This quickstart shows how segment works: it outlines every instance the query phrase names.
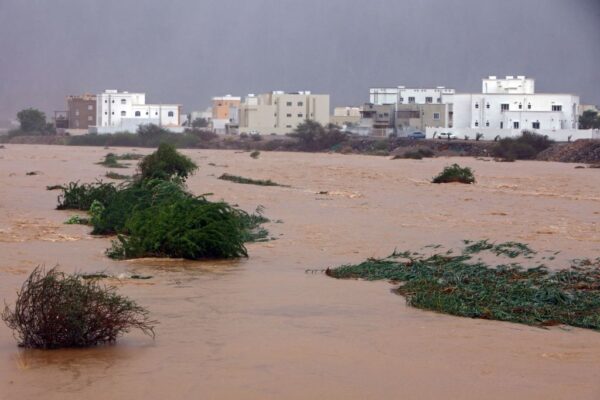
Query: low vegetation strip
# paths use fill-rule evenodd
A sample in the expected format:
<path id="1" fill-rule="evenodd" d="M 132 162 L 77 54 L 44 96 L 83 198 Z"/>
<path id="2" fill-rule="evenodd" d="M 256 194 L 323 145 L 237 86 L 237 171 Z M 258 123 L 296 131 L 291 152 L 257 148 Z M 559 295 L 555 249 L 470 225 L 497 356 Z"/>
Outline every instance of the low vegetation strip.
<path id="1" fill-rule="evenodd" d="M 458 316 L 506 321 L 538 326 L 546 326 L 562 324 L 577 327 L 600 330 L 600 258 L 595 260 L 576 260 L 566 269 L 554 272 L 542 265 L 526 268 L 514 262 L 491 265 L 472 258 L 476 254 L 489 251 L 500 257 L 514 258 L 520 256 L 528 257 L 534 252 L 525 245 L 514 242 L 492 244 L 486 241 L 469 244 L 460 254 L 453 256 L 451 252 L 429 255 L 424 255 L 417 252 L 394 252 L 391 256 L 381 259 L 369 259 L 357 265 L 346 265 L 326 271 L 329 276 L 342 279 L 387 280 L 401 284 L 395 291 L 406 298 L 408 304 L 414 307 Z"/>
<path id="2" fill-rule="evenodd" d="M 264 186 L 270 186 L 289 187 L 288 185 L 284 185 L 276 183 L 271 180 L 260 180 L 248 178 L 243 177 L 224 173 L 218 179 L 229 181 L 236 183 L 243 184 L 248 184 Z"/>

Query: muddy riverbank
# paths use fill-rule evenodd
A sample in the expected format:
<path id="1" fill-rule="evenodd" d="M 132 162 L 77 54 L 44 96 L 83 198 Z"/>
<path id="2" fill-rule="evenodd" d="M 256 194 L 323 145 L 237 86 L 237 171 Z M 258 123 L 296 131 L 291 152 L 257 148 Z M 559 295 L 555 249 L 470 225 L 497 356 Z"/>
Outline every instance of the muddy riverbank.
<path id="1" fill-rule="evenodd" d="M 600 333 L 578 329 L 542 329 L 508 323 L 452 317 L 408 308 L 403 298 L 388 292 L 393 286 L 384 282 L 339 281 L 304 271 L 384 256 L 397 249 L 415 249 L 434 243 L 457 247 L 463 239 L 515 240 L 529 243 L 534 249 L 560 251 L 553 266 L 569 258 L 596 257 L 600 254 L 600 179 L 597 169 L 573 169 L 573 165 L 550 162 L 493 163 L 471 158 L 440 158 L 420 160 L 390 160 L 384 157 L 314 153 L 262 152 L 259 158 L 228 150 L 182 150 L 199 164 L 200 171 L 188 181 L 191 191 L 210 194 L 252 212 L 260 204 L 274 222 L 266 226 L 277 240 L 248 245 L 250 258 L 237 261 L 201 262 L 158 260 L 112 261 L 103 255 L 111 239 L 91 237 L 87 227 L 62 224 L 73 213 L 54 210 L 57 192 L 46 191 L 44 187 L 73 180 L 90 181 L 103 177 L 107 169 L 95 164 L 109 151 L 149 153 L 152 149 L 53 146 L 7 144 L 0 154 L 0 296 L 10 302 L 27 274 L 38 264 L 59 265 L 67 271 L 152 274 L 148 281 L 122 281 L 120 290 L 148 308 L 159 322 L 156 341 L 134 332 L 116 345 L 86 350 L 35 351 L 18 349 L 7 327 L 0 325 L 0 399 L 209 398 L 225 399 L 310 398 L 346 399 L 421 398 L 502 399 L 506 398 L 597 399 L 600 395 Z M 432 185 L 429 179 L 453 161 L 475 169 L 477 185 Z M 291 187 L 241 185 L 216 178 L 224 173 L 274 181 Z M 133 173 L 133 167 L 118 173 Z"/>

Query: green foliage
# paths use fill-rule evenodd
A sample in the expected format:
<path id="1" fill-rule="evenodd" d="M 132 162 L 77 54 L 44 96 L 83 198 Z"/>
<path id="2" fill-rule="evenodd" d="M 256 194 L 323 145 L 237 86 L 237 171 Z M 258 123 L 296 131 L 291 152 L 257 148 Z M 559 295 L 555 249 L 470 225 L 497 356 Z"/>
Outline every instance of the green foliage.
<path id="1" fill-rule="evenodd" d="M 105 177 L 110 179 L 119 180 L 125 180 L 130 178 L 130 176 L 126 175 L 119 174 L 115 172 L 111 171 L 105 174 Z"/>
<path id="2" fill-rule="evenodd" d="M 497 142 L 492 149 L 493 156 L 507 160 L 526 160 L 535 159 L 539 153 L 551 146 L 554 142 L 547 137 L 533 132 L 523 131 L 522 135 L 516 138 L 503 138 L 497 141 Z"/>
<path id="3" fill-rule="evenodd" d="M 16 114 L 19 121 L 21 131 L 28 133 L 43 133 L 47 131 L 47 127 L 46 118 L 45 114 L 39 110 L 31 108 L 22 110 Z"/>
<path id="4" fill-rule="evenodd" d="M 51 191 L 56 190 L 60 190 L 64 188 L 62 185 L 48 185 L 50 186 L 46 186 L 46 190 Z"/>
<path id="5" fill-rule="evenodd" d="M 427 148 L 418 148 L 420 149 L 405 152 L 403 155 L 397 155 L 392 158 L 394 159 L 418 159 L 434 157 L 434 153 L 431 149 Z"/>
<path id="6" fill-rule="evenodd" d="M 177 152 L 174 146 L 165 143 L 161 143 L 157 150 L 153 153 L 143 158 L 139 165 L 141 180 L 154 179 L 170 180 L 175 178 L 179 179 L 183 182 L 199 167 L 189 158 Z"/>
<path id="7" fill-rule="evenodd" d="M 75 216 L 72 216 L 64 222 L 64 224 L 73 225 L 78 224 L 82 225 L 86 225 L 89 223 L 89 219 L 78 215 L 73 215 Z"/>
<path id="8" fill-rule="evenodd" d="M 465 317 L 491 319 L 541 326 L 562 324 L 591 329 L 600 330 L 600 259 L 594 260 L 574 261 L 569 269 L 552 272 L 541 266 L 525 269 L 519 264 L 513 263 L 493 266 L 472 260 L 471 254 L 489 250 L 501 256 L 528 255 L 530 250 L 526 245 L 513 242 L 498 245 L 483 241 L 475 243 L 481 248 L 472 248 L 459 255 L 439 254 L 428 256 L 413 252 L 396 253 L 384 259 L 370 259 L 358 265 L 347 265 L 327 270 L 328 275 L 337 278 L 360 278 L 370 280 L 387 280 L 404 283 L 395 291 L 406 297 L 408 304 L 415 307 Z M 507 254 L 501 249 L 511 249 Z"/>
<path id="9" fill-rule="evenodd" d="M 147 335 L 154 337 L 154 326 L 156 322 L 150 319 L 148 311 L 131 300 L 116 293 L 116 288 L 99 285 L 97 279 L 83 279 L 78 275 L 68 275 L 53 269 L 46 272 L 43 268 L 37 267 L 24 283 L 17 295 L 17 300 L 13 311 L 7 305 L 1 316 L 10 329 L 14 331 L 21 347 L 52 349 L 71 347 L 89 347 L 104 343 L 111 343 L 116 341 L 118 337 L 132 329 L 139 329 Z"/>
<path id="10" fill-rule="evenodd" d="M 250 153 L 250 157 L 254 159 L 258 159 L 260 155 L 260 151 L 254 151 Z"/>
<path id="11" fill-rule="evenodd" d="M 200 140 L 198 141 L 204 142 L 208 142 L 214 140 L 218 138 L 217 134 L 211 130 L 205 129 L 199 129 L 196 128 L 192 129 L 187 129 L 185 133 L 192 136 Z"/>
<path id="12" fill-rule="evenodd" d="M 72 182 L 61 188 L 62 192 L 58 197 L 58 204 L 57 209 L 61 210 L 68 209 L 73 209 L 87 211 L 95 200 L 99 201 L 103 204 L 107 204 L 110 200 L 117 192 L 117 187 L 111 183 L 105 183 L 101 181 L 96 181 L 98 182 L 87 184 L 79 184 L 79 182 Z"/>
<path id="13" fill-rule="evenodd" d="M 264 186 L 274 186 L 289 187 L 286 185 L 282 185 L 274 182 L 270 180 L 258 180 L 224 173 L 218 179 L 229 181 L 241 184 L 248 184 Z"/>
<path id="14" fill-rule="evenodd" d="M 583 114 L 579 118 L 579 129 L 600 129 L 600 115 L 596 111 L 588 110 L 583 112 Z"/>
<path id="15" fill-rule="evenodd" d="M 234 258 L 248 255 L 243 240 L 243 231 L 237 212 L 231 207 L 225 203 L 219 202 L 211 203 L 202 198 L 186 197 L 164 204 L 151 206 L 142 210 L 138 210 L 127 219 L 124 229 L 129 235 L 120 235 L 107 254 L 113 258 L 167 257 L 191 259 L 214 258 Z"/>
<path id="16" fill-rule="evenodd" d="M 303 150 L 308 151 L 316 151 L 329 149 L 333 146 L 339 144 L 347 139 L 347 135 L 336 126 L 331 124 L 325 127 L 318 122 L 311 120 L 307 120 L 296 127 L 293 133 L 287 134 L 290 136 L 298 139 Z"/>
<path id="17" fill-rule="evenodd" d="M 116 154 L 112 153 L 109 153 L 105 155 L 104 160 L 98 163 L 100 165 L 104 166 L 108 168 L 126 168 L 129 166 L 118 162 L 119 159 Z"/>
<path id="18" fill-rule="evenodd" d="M 194 128 L 205 128 L 209 126 L 209 122 L 207 119 L 203 118 L 196 118 L 193 122 L 192 120 L 191 126 Z"/>
<path id="19" fill-rule="evenodd" d="M 461 167 L 457 164 L 452 164 L 451 166 L 447 166 L 440 174 L 433 178 L 432 183 L 449 183 L 456 182 L 460 183 L 469 184 L 475 183 L 475 178 L 472 170 L 468 167 Z"/>

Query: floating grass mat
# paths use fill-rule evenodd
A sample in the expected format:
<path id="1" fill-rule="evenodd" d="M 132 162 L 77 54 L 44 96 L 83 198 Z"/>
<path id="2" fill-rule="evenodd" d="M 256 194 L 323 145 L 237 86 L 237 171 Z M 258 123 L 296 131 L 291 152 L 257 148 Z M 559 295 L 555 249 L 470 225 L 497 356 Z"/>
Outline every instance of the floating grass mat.
<path id="1" fill-rule="evenodd" d="M 105 174 L 105 177 L 110 179 L 119 180 L 125 180 L 130 178 L 130 176 L 126 175 L 119 174 L 115 172 L 111 171 Z"/>
<path id="2" fill-rule="evenodd" d="M 241 184 L 248 184 L 264 186 L 269 186 L 290 187 L 287 185 L 279 184 L 270 180 L 257 180 L 229 174 L 226 173 L 221 175 L 218 179 L 229 181 Z"/>
<path id="3" fill-rule="evenodd" d="M 371 259 L 356 265 L 346 265 L 325 271 L 329 276 L 342 279 L 388 280 L 395 283 L 403 283 L 394 291 L 406 298 L 408 304 L 414 307 L 459 316 L 506 321 L 538 326 L 565 325 L 600 330 L 600 259 L 571 261 L 569 268 L 552 272 L 542 265 L 526 268 L 515 262 L 490 265 L 479 260 L 473 260 L 474 255 L 483 252 L 488 252 L 501 258 L 529 257 L 535 253 L 524 244 L 515 242 L 496 244 L 485 241 L 467 243 L 467 247 L 456 256 L 448 252 L 430 255 L 413 252 L 395 253 L 384 259 Z"/>

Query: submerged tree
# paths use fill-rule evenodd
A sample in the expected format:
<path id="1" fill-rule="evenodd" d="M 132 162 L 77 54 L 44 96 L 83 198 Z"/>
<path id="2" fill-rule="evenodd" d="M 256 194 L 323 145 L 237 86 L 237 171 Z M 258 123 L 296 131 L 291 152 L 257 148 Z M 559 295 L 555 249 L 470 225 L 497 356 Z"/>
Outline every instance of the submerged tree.
<path id="1" fill-rule="evenodd" d="M 78 275 L 68 275 L 59 271 L 55 268 L 46 271 L 41 267 L 37 267 L 26 280 L 18 293 L 14 310 L 6 306 L 1 318 L 12 329 L 21 347 L 49 349 L 72 347 L 89 347 L 104 343 L 115 342 L 119 336 L 133 329 L 138 329 L 154 338 L 154 327 L 156 322 L 150 319 L 148 311 L 131 300 L 116 293 L 116 288 L 101 286 L 96 279 L 83 279 Z"/>
<path id="2" fill-rule="evenodd" d="M 179 153 L 172 144 L 161 143 L 155 152 L 147 156 L 140 162 L 139 167 L 142 180 L 152 179 L 171 180 L 174 178 L 180 179 L 183 183 L 198 167 L 190 158 Z"/>
<path id="3" fill-rule="evenodd" d="M 42 111 L 31 108 L 22 110 L 16 114 L 19 121 L 20 125 L 22 131 L 28 133 L 42 133 L 47 130 L 46 115 Z"/>

